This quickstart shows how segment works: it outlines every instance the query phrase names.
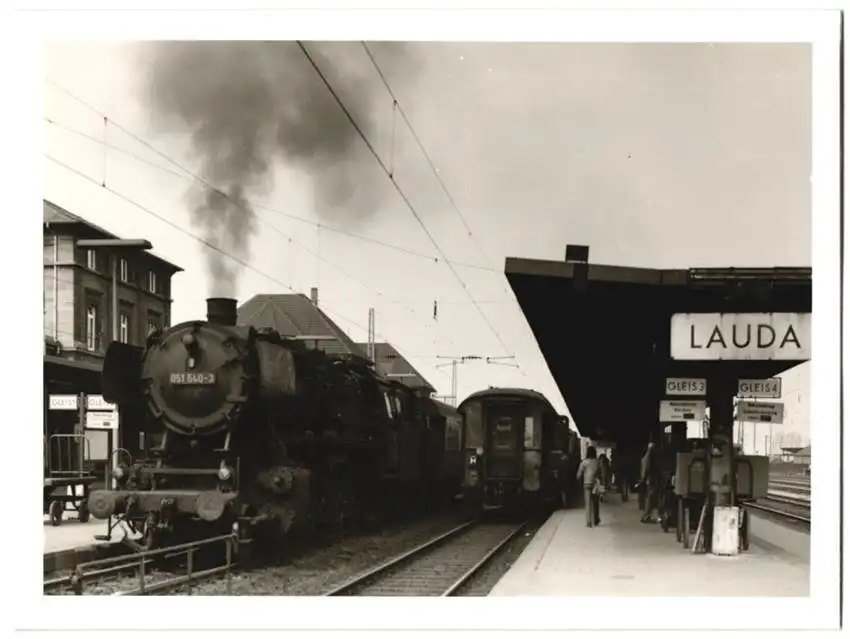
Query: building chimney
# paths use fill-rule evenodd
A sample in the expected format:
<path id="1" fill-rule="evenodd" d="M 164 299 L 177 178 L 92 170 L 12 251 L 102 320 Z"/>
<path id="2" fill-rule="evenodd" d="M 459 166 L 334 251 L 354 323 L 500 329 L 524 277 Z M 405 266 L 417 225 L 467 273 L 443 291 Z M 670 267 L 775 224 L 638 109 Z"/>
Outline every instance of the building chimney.
<path id="1" fill-rule="evenodd" d="M 314 305 L 318 307 L 318 288 L 313 286 L 310 290 L 310 297 L 311 301 Z"/>
<path id="2" fill-rule="evenodd" d="M 209 298 L 206 300 L 207 304 L 207 321 L 215 324 L 231 326 L 235 326 L 237 322 L 237 301 L 233 298 Z"/>
<path id="3" fill-rule="evenodd" d="M 574 245 L 566 244 L 566 250 L 565 261 L 575 263 L 588 263 L 589 259 L 589 246 L 585 245 Z"/>

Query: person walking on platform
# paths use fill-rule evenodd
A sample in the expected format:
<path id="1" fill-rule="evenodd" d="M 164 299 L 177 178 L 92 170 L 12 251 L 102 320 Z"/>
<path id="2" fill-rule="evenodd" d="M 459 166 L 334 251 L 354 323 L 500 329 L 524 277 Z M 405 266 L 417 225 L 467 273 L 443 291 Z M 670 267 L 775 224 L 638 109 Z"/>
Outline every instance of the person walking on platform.
<path id="1" fill-rule="evenodd" d="M 586 457 L 580 464 L 576 477 L 582 482 L 583 486 L 584 501 L 587 527 L 597 526 L 601 523 L 599 515 L 599 494 L 601 486 L 600 477 L 600 468 L 595 447 L 589 446 L 586 452 Z"/>
<path id="2" fill-rule="evenodd" d="M 640 512 L 643 513 L 646 508 L 647 486 L 646 488 L 645 478 L 647 473 L 648 455 L 648 451 L 645 451 L 640 460 L 640 465 L 638 477 L 638 482 L 636 486 L 638 491 L 639 507 Z"/>
<path id="3" fill-rule="evenodd" d="M 614 480 L 616 484 L 616 488 L 621 495 L 622 500 L 624 503 L 628 501 L 630 488 L 632 477 L 629 466 L 629 460 L 627 454 L 622 452 L 612 452 L 612 459 L 611 468 Z"/>
<path id="4" fill-rule="evenodd" d="M 652 516 L 653 510 L 657 509 L 657 505 L 660 479 L 660 468 L 658 468 L 658 461 L 654 443 L 649 442 L 643 463 L 642 481 L 645 492 L 645 500 L 641 522 L 644 523 L 656 523 Z"/>
<path id="5" fill-rule="evenodd" d="M 599 500 L 604 502 L 604 495 L 610 489 L 611 466 L 608 457 L 603 453 L 598 455 L 599 469 L 599 476 L 601 488 L 599 495 Z"/>

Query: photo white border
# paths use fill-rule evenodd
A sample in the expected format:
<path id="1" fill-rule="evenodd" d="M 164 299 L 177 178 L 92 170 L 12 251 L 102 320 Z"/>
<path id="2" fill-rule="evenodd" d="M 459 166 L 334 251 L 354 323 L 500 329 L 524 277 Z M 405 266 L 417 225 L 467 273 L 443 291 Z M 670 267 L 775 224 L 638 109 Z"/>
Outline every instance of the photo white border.
<path id="1" fill-rule="evenodd" d="M 6 565 L 17 595 L 5 605 L 18 628 L 61 629 L 127 628 L 172 629 L 389 629 L 393 628 L 500 629 L 586 628 L 590 629 L 687 628 L 713 614 L 710 627 L 720 629 L 834 628 L 838 622 L 839 392 L 838 364 L 839 254 L 838 74 L 839 18 L 835 11 L 536 11 L 458 12 L 433 10 L 304 12 L 235 12 L 200 14 L 184 12 L 65 12 L 16 14 L 14 51 L 5 54 L 19 83 L 5 99 L 14 147 L 15 167 L 8 219 L 18 245 L 34 248 L 38 201 L 43 190 L 43 134 L 39 116 L 43 113 L 42 46 L 45 40 L 104 40 L 192 38 L 216 39 L 433 40 L 692 42 L 811 42 L 813 46 L 813 244 L 814 291 L 812 391 L 813 484 L 810 598 L 643 599 L 476 598 L 447 602 L 425 599 L 387 600 L 247 597 L 209 600 L 202 597 L 129 598 L 105 603 L 94 598 L 42 597 L 34 558 L 42 553 L 43 534 L 36 515 L 37 460 L 42 454 L 41 432 L 37 434 L 28 419 L 7 421 L 7 429 L 26 427 L 26 437 L 7 430 L 7 446 L 24 443 L 5 458 L 14 486 L 33 487 L 11 492 L 9 510 L 15 524 L 4 526 L 4 534 L 14 536 L 3 547 L 20 549 Z M 9 311 L 2 318 L 8 353 L 3 375 L 11 404 L 8 416 L 29 415 L 42 395 L 41 385 L 20 385 L 20 380 L 39 379 L 35 349 L 44 343 L 35 312 L 42 283 L 32 251 L 33 280 L 23 277 L 20 256 L 13 245 L 3 255 L 10 301 L 33 303 L 33 324 L 20 325 L 20 315 Z M 37 66 L 20 63 L 32 59 Z"/>

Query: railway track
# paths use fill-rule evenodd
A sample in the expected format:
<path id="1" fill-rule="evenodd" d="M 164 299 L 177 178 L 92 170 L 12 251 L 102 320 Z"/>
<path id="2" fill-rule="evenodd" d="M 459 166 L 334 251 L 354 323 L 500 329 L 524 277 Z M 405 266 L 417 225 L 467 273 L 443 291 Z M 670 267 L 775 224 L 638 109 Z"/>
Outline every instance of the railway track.
<path id="1" fill-rule="evenodd" d="M 495 557 L 517 536 L 526 528 L 528 521 L 518 525 L 472 521 L 456 527 L 344 583 L 325 593 L 325 596 L 452 596 L 457 594 Z"/>
<path id="2" fill-rule="evenodd" d="M 163 594 L 182 588 L 189 590 L 197 583 L 223 575 L 227 577 L 228 591 L 231 572 L 239 566 L 233 559 L 234 535 L 228 534 L 208 538 L 159 549 L 137 552 L 81 563 L 69 574 L 45 580 L 43 584 L 43 593 L 49 595 L 72 594 L 105 594 L 119 596 Z M 216 555 L 211 562 L 208 554 Z"/>
<path id="3" fill-rule="evenodd" d="M 807 524 L 811 524 L 811 485 L 808 478 L 776 478 L 769 481 L 767 497 L 759 502 L 750 502 L 746 505 L 752 510 L 766 513 L 783 519 Z"/>

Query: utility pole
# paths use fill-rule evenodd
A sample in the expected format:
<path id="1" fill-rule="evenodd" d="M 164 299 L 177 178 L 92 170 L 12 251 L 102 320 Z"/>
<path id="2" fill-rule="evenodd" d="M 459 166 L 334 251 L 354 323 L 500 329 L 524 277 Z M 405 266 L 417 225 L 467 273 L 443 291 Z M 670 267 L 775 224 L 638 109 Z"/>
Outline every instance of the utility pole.
<path id="1" fill-rule="evenodd" d="M 483 361 L 488 364 L 508 366 L 519 368 L 519 365 L 513 363 L 500 361 L 498 360 L 514 359 L 514 355 L 489 357 L 475 355 L 461 356 L 439 356 L 438 354 L 437 359 L 445 359 L 451 361 L 435 366 L 439 368 L 450 365 L 452 366 L 451 387 L 451 398 L 453 406 L 457 406 L 457 365 L 472 361 Z"/>
<path id="2" fill-rule="evenodd" d="M 368 327 L 367 350 L 367 357 L 374 363 L 376 362 L 375 341 L 375 309 L 370 307 L 368 310 Z"/>

